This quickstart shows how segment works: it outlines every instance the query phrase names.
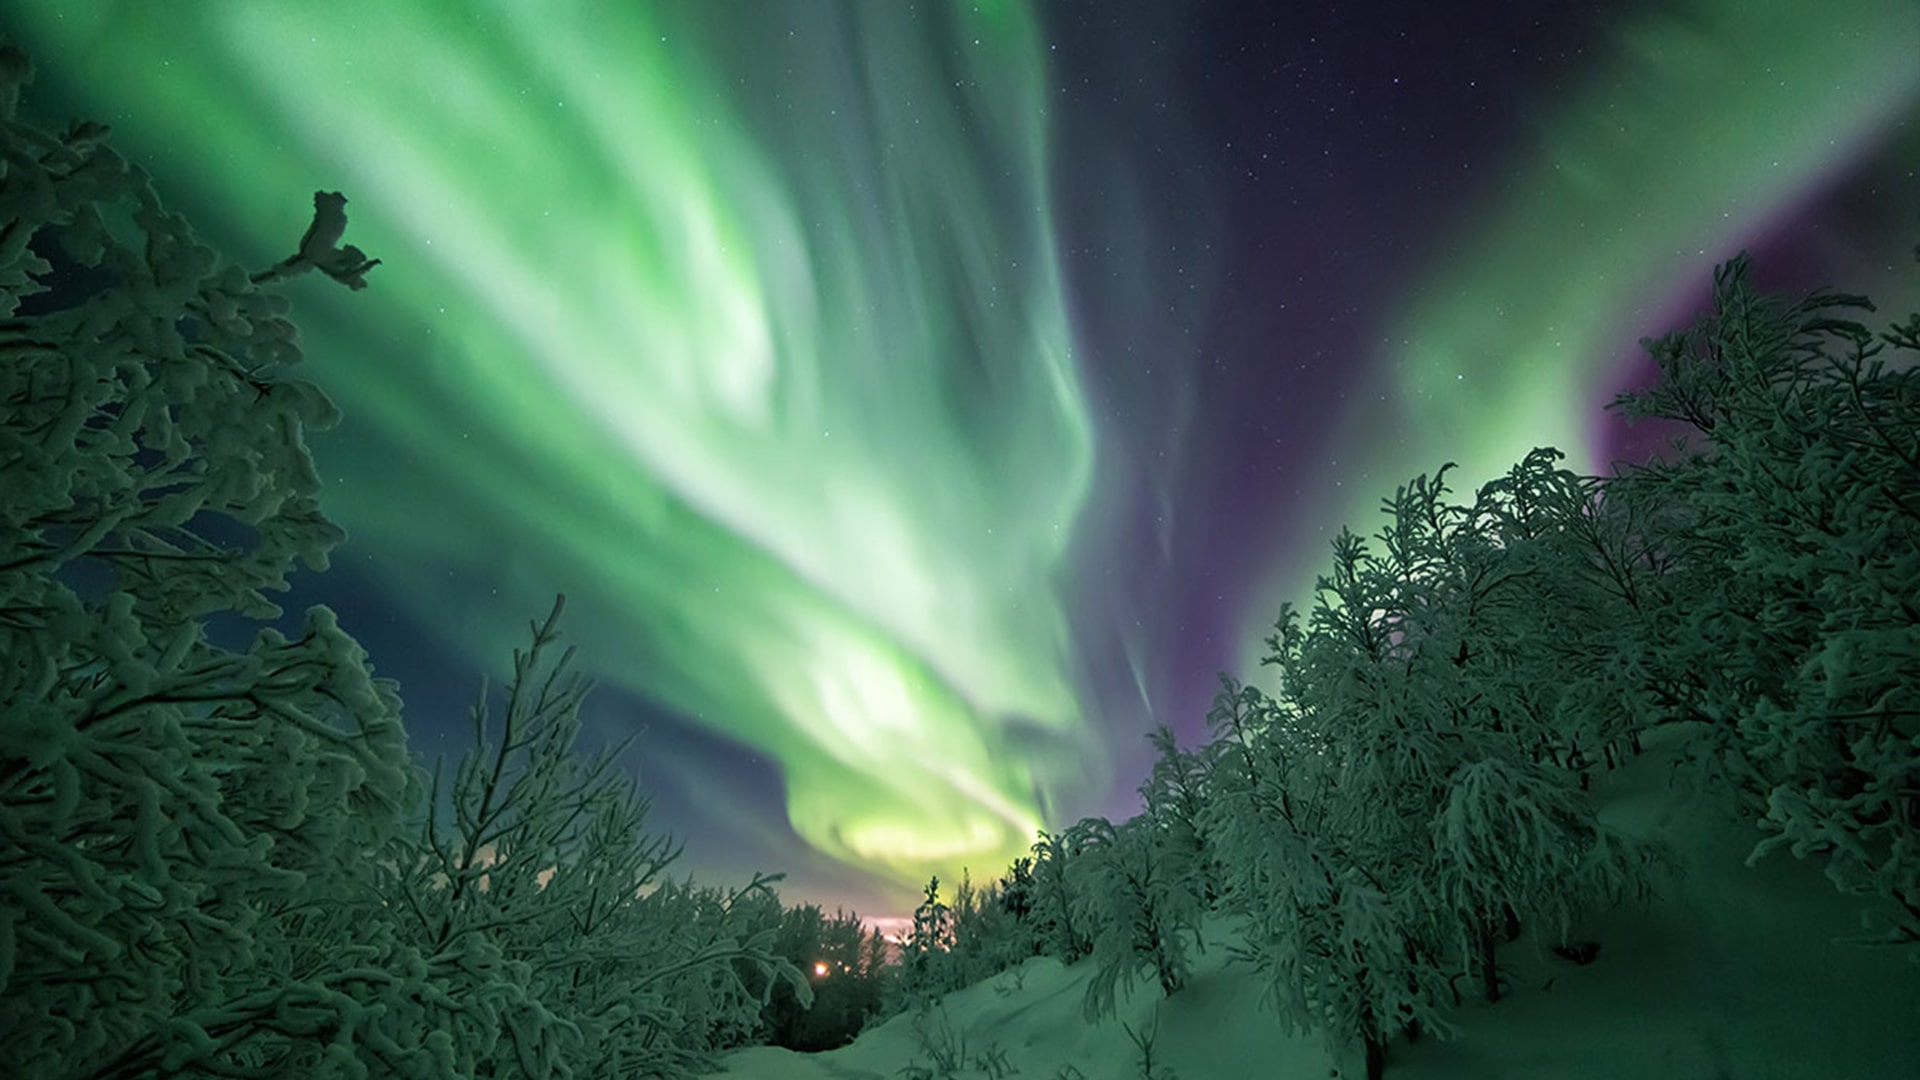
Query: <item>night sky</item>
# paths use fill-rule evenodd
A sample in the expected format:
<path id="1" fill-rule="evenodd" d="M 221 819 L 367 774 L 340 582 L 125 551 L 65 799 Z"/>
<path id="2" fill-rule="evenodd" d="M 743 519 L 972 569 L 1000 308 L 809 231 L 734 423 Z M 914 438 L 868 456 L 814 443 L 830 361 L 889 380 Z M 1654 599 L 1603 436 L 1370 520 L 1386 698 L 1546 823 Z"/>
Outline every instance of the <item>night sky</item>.
<path id="1" fill-rule="evenodd" d="M 363 293 L 305 280 L 293 286 L 313 377 L 344 407 L 344 425 L 314 439 L 330 511 L 352 534 L 326 575 L 306 575 L 286 605 L 329 604 L 403 689 L 414 746 L 428 756 L 464 746 L 466 701 L 564 590 L 569 634 L 601 687 L 586 708 L 588 744 L 641 732 L 629 759 L 698 878 L 735 884 L 757 869 L 788 871 L 787 898 L 900 914 L 929 872 L 995 877 L 1040 827 L 1132 813 L 1154 723 L 1198 742 L 1217 670 L 1249 672 L 1280 601 L 1304 597 L 1341 522 L 1367 525 L 1392 485 L 1453 459 L 1463 487 L 1486 480 L 1542 444 L 1589 471 L 1655 444 L 1608 418 L 1612 394 L 1648 376 L 1635 342 L 1689 320 L 1705 300 L 1713 264 L 1751 248 L 1763 285 L 1868 291 L 1892 319 L 1920 300 L 1920 4 L 1912 0 L 1665 0 L 1643 3 L 917 2 L 802 1 L 10 3 L 5 27 L 39 62 L 30 114 L 107 119 L 122 150 L 232 258 L 262 268 L 292 250 L 320 187 L 348 194 L 349 240 L 383 260 Z"/>

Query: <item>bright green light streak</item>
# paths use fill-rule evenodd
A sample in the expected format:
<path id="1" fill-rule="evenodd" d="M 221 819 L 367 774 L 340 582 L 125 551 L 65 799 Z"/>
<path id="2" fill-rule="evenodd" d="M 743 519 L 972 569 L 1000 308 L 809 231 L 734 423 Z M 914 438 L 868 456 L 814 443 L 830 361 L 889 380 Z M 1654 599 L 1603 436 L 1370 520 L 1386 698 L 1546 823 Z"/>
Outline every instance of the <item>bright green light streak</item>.
<path id="1" fill-rule="evenodd" d="M 560 583 L 576 587 L 574 633 L 602 677 L 626 681 L 783 760 L 792 825 L 819 848 L 907 883 L 969 863 L 983 873 L 1021 852 L 1038 823 L 1036 790 L 1061 778 L 1009 749 L 1011 718 L 1083 742 L 1056 576 L 1090 485 L 1093 438 L 1071 353 L 1047 212 L 1042 74 L 1031 16 L 1021 4 L 922 8 L 918 18 L 952 21 L 935 35 L 896 5 L 850 5 L 851 41 L 794 55 L 789 110 L 730 97 L 730 81 L 671 17 L 646 5 L 345 3 L 28 6 L 42 61 L 98 92 L 160 169 L 191 160 L 205 201 L 230 209 L 230 230 L 291 242 L 313 187 L 347 191 L 353 241 L 386 260 L 375 287 L 305 323 L 321 379 L 360 431 L 322 464 L 347 480 L 328 502 L 391 585 L 452 639 L 490 662 Z M 446 565 L 466 566 L 498 583 L 498 601 L 441 595 Z M 253 255 L 264 261 L 284 254 L 270 238 Z"/>

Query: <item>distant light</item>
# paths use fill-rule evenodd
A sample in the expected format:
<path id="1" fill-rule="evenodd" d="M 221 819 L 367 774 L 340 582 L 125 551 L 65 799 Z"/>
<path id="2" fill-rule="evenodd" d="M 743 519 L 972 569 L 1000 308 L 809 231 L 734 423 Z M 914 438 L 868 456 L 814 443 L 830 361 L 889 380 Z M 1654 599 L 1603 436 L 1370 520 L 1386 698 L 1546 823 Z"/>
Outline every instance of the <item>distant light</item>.
<path id="1" fill-rule="evenodd" d="M 829 967 L 827 963 L 818 961 L 813 966 L 813 972 L 816 977 L 828 975 Z"/>

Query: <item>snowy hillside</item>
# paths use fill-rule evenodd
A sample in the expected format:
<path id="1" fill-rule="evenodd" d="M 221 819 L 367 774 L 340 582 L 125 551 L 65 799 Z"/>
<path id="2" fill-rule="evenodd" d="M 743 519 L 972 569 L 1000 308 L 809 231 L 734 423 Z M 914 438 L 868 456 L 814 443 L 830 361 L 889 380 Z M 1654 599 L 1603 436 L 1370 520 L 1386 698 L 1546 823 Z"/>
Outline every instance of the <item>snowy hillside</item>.
<path id="1" fill-rule="evenodd" d="M 1604 817 L 1625 831 L 1668 843 L 1682 866 L 1651 905 L 1614 913 L 1582 929 L 1602 946 L 1593 964 L 1579 967 L 1525 941 L 1507 946 L 1501 958 L 1511 995 L 1494 1007 L 1469 1002 L 1458 1012 L 1459 1036 L 1392 1046 L 1387 1075 L 1411 1080 L 1613 1080 L 1624 1077 L 1753 1080 L 1816 1078 L 1907 1080 L 1920 1073 L 1920 966 L 1898 952 L 1834 943 L 1858 930 L 1862 903 L 1838 895 L 1815 867 L 1778 854 L 1749 869 L 1743 862 L 1757 834 L 1707 799 L 1670 783 L 1673 755 L 1650 749 L 1603 788 Z M 1117 1080 L 1143 1077 L 1141 1051 L 1130 1033 L 1151 1033 L 1154 1080 L 1358 1076 L 1358 1060 L 1335 1062 L 1317 1036 L 1290 1036 L 1260 1002 L 1259 979 L 1227 958 L 1231 928 L 1215 921 L 1190 985 L 1169 1001 L 1149 981 L 1137 984 L 1114 1019 L 1089 1026 L 1082 1020 L 1082 998 L 1093 964 L 1065 967 L 1049 957 L 947 997 L 923 1038 L 912 1015 L 894 1017 L 841 1050 L 807 1055 L 762 1046 L 726 1058 L 728 1080 L 818 1080 L 943 1075 L 932 1063 L 944 1021 L 965 1062 L 954 1078 L 1023 1077 Z"/>

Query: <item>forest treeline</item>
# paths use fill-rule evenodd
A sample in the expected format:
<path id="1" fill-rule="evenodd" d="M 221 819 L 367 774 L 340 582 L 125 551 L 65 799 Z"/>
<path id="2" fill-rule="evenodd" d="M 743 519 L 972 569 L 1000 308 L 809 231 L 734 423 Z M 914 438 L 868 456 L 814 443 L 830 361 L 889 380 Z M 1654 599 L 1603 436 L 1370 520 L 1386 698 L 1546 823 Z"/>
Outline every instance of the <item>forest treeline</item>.
<path id="1" fill-rule="evenodd" d="M 1162 727 L 1140 815 L 1119 825 L 1096 817 L 1050 834 L 986 892 L 992 903 L 941 906 L 931 886 L 906 957 L 903 982 L 930 994 L 954 988 L 1030 952 L 1094 965 L 1085 1003 L 1089 1017 L 1113 1012 L 1115 986 L 1149 978 L 1170 995 L 1185 983 L 1206 917 L 1227 917 L 1235 956 L 1263 973 L 1268 1000 L 1289 1027 L 1363 1050 L 1370 1078 L 1381 1075 L 1391 1039 L 1448 1030 L 1448 1015 L 1467 995 L 1500 999 L 1499 948 L 1525 934 L 1580 963 L 1593 945 L 1573 938 L 1582 917 L 1656 889 L 1670 856 L 1601 823 L 1589 792 L 1593 778 L 1638 753 L 1658 728 L 1674 741 L 1691 782 L 1724 794 L 1759 826 L 1752 861 L 1779 847 L 1820 862 L 1837 889 L 1867 901 L 1865 943 L 1920 947 L 1920 368 L 1920 314 L 1876 333 L 1858 320 L 1868 300 L 1824 290 L 1796 300 L 1760 292 L 1744 255 L 1715 270 L 1712 310 L 1689 328 L 1643 343 L 1659 366 L 1658 383 L 1613 403 L 1630 418 L 1670 421 L 1688 432 L 1663 455 L 1598 478 L 1561 468 L 1561 453 L 1544 447 L 1468 496 L 1449 487 L 1450 466 L 1413 479 L 1384 502 L 1376 530 L 1338 534 L 1309 612 L 1284 607 L 1266 643 L 1274 693 L 1223 675 L 1205 746 L 1183 751 Z"/>
<path id="2" fill-rule="evenodd" d="M 322 192 L 308 237 L 290 258 L 256 275 L 220 260 L 91 123 L 55 135 L 18 117 L 26 59 L 5 48 L 0 68 L 0 897 L 0 1074 L 25 1077 L 686 1077 L 711 1068 L 719 1051 L 766 1041 L 812 1050 L 842 1043 L 863 1025 L 1042 955 L 1092 967 L 1084 1008 L 1098 1018 L 1133 984 L 1181 993 L 1208 924 L 1227 927 L 1233 956 L 1259 970 L 1278 1022 L 1363 1051 L 1376 1077 L 1394 1039 L 1445 1032 L 1461 1001 L 1500 997 L 1499 950 L 1522 937 L 1575 954 L 1583 916 L 1659 889 L 1665 854 L 1600 822 L 1590 787 L 1655 736 L 1674 739 L 1693 779 L 1735 799 L 1756 823 L 1755 857 L 1785 846 L 1869 906 L 1880 943 L 1920 945 L 1920 543 L 1920 317 L 1871 331 L 1864 298 L 1824 292 L 1793 300 L 1758 291 L 1744 256 L 1716 270 L 1713 309 L 1694 326 L 1648 343 L 1661 379 L 1616 403 L 1626 414 L 1685 424 L 1690 438 L 1654 462 L 1583 477 L 1543 448 L 1473 492 L 1457 491 L 1445 466 L 1400 487 L 1371 528 L 1339 533 L 1308 610 L 1283 609 L 1266 644 L 1270 692 L 1223 675 L 1205 745 L 1185 750 L 1162 728 L 1138 816 L 1050 830 L 993 882 L 929 888 L 897 950 L 848 913 L 782 905 L 769 876 L 726 890 L 672 876 L 678 846 L 648 828 L 648 803 L 615 748 L 595 756 L 576 751 L 583 695 L 553 613 L 533 625 L 505 686 L 477 696 L 469 750 L 446 770 L 424 768 L 409 751 L 397 691 L 323 606 L 291 637 L 264 625 L 297 562 L 319 571 L 344 534 L 324 516 L 306 434 L 339 420 L 326 395 L 294 373 L 302 357 L 280 281 L 314 269 L 358 288 L 376 264 L 343 240 L 345 200 Z M 212 620 L 259 626 L 238 646 L 209 634 Z"/>
<path id="3" fill-rule="evenodd" d="M 1594 946 L 1575 937 L 1582 917 L 1658 890 L 1672 857 L 1599 821 L 1591 784 L 1658 736 L 1676 748 L 1685 781 L 1725 796 L 1758 826 L 1750 862 L 1779 847 L 1820 863 L 1838 890 L 1863 899 L 1868 926 L 1859 943 L 1920 948 L 1920 341 L 1920 314 L 1876 333 L 1860 321 L 1867 299 L 1823 290 L 1795 300 L 1758 291 L 1744 255 L 1715 270 L 1712 310 L 1691 327 L 1643 343 L 1660 368 L 1657 384 L 1613 403 L 1629 418 L 1665 421 L 1687 432 L 1660 456 L 1595 478 L 1560 467 L 1561 453 L 1543 447 L 1470 495 L 1449 486 L 1450 465 L 1413 479 L 1383 503 L 1376 529 L 1337 535 L 1308 612 L 1284 606 L 1265 645 L 1272 693 L 1224 675 L 1208 716 L 1211 740 L 1187 751 L 1162 727 L 1140 815 L 1119 825 L 1096 817 L 1047 834 L 975 903 L 968 889 L 949 909 L 930 886 L 901 973 L 907 990 L 936 995 L 1036 953 L 1094 966 L 1084 1005 L 1090 1018 L 1113 1013 L 1116 988 L 1142 979 L 1177 994 L 1212 916 L 1231 926 L 1233 958 L 1255 966 L 1281 1022 L 1363 1052 L 1369 1077 L 1381 1076 L 1392 1039 L 1449 1032 L 1448 1015 L 1469 996 L 1500 1000 L 1499 949 L 1523 936 L 1583 963 Z"/>

